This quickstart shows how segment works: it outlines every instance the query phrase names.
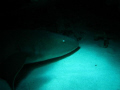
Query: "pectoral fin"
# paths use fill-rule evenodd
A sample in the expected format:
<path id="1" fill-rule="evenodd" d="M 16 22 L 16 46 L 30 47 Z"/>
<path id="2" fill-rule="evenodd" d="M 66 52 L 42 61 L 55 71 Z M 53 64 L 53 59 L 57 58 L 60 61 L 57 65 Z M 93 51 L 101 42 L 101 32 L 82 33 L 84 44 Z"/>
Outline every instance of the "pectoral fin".
<path id="1" fill-rule="evenodd" d="M 13 90 L 14 90 L 14 85 L 15 79 L 17 75 L 23 66 L 26 59 L 26 54 L 22 53 L 18 53 L 14 54 L 10 56 L 1 64 L 0 69 L 0 76 L 5 80 L 6 80 L 12 89 Z"/>

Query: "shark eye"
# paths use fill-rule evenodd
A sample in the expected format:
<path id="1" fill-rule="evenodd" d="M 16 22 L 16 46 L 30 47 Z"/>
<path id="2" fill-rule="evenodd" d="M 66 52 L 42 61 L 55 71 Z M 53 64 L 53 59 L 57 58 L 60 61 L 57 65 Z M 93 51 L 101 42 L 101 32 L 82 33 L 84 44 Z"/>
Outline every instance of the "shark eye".
<path id="1" fill-rule="evenodd" d="M 65 42 L 65 40 L 62 40 L 62 42 Z"/>

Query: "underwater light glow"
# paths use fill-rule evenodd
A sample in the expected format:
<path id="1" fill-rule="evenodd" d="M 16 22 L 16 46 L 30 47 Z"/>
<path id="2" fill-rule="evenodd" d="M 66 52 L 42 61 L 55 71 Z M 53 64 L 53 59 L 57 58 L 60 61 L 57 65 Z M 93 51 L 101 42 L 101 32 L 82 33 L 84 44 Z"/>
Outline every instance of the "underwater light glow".
<path id="1" fill-rule="evenodd" d="M 63 90 L 67 89 L 72 90 L 76 90 L 80 89 L 85 90 L 91 89 L 89 90 L 98 90 L 99 87 L 99 90 L 114 90 L 115 88 L 119 88 L 119 85 L 120 81 L 118 80 L 120 77 L 119 73 L 114 67 L 110 65 L 109 60 L 112 59 L 116 59 L 114 58 L 110 58 L 113 56 L 108 56 L 110 55 L 106 53 L 108 52 L 104 52 L 104 49 L 100 48 L 99 48 L 96 46 L 92 45 L 88 47 L 85 44 L 84 48 L 82 48 L 78 51 L 70 56 L 65 58 L 64 59 L 54 63 L 54 68 L 51 67 L 51 70 L 48 71 L 44 74 L 47 76 L 52 79 L 47 83 L 43 85 L 44 86 L 39 88 L 39 89 L 44 90 L 56 90 L 57 87 L 57 90 Z M 117 80 L 115 79 L 116 77 L 117 79 Z"/>

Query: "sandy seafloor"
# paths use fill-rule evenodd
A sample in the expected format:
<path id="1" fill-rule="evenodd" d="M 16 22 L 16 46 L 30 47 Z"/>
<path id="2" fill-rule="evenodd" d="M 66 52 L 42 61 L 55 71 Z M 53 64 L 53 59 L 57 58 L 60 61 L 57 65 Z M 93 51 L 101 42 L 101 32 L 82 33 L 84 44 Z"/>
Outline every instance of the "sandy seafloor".
<path id="1" fill-rule="evenodd" d="M 27 76 L 22 79 L 18 84 L 16 88 L 16 90 L 120 90 L 120 46 L 119 48 L 120 43 L 116 41 L 112 40 L 110 40 L 110 44 L 109 44 L 108 48 L 103 48 L 103 40 L 96 41 L 95 42 L 93 37 L 91 33 L 84 35 L 84 39 L 83 37 L 79 42 L 80 49 L 73 54 L 67 57 L 62 59 L 55 62 L 40 66 L 40 67 L 35 68 L 27 74 Z M 3 85 L 0 86 L 1 88 L 4 87 L 4 90 L 11 90 L 9 89 L 7 83 L 5 86 L 5 81 L 3 81 L 4 82 Z M 1 83 L 2 81 L 2 80 L 0 80 Z"/>

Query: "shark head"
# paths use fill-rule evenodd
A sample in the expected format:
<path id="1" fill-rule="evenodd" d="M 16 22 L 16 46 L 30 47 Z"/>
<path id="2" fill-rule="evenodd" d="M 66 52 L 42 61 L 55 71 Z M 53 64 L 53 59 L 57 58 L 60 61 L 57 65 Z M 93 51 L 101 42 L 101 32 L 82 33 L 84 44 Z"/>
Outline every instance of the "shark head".
<path id="1" fill-rule="evenodd" d="M 74 39 L 69 37 L 54 33 L 48 31 L 34 30 L 23 30 L 19 31 L 11 31 L 7 32 L 8 34 L 3 38 L 7 38 L 3 41 L 5 41 L 2 49 L 3 50 L 2 52 L 2 56 L 6 58 L 9 56 L 13 55 L 15 53 L 25 53 L 27 56 L 25 63 L 25 64 L 37 62 L 46 60 L 62 56 L 72 51 L 78 47 L 79 46 L 78 42 Z"/>
<path id="2" fill-rule="evenodd" d="M 33 42 L 34 45 L 31 46 L 32 47 L 28 47 L 31 45 L 29 44 L 31 43 L 27 44 L 26 45 L 30 45 L 29 46 L 24 47 L 24 49 L 22 50 L 28 49 L 26 50 L 30 52 L 26 52 L 29 53 L 31 54 L 29 55 L 30 57 L 27 57 L 26 63 L 32 63 L 46 60 L 62 56 L 69 53 L 74 50 L 79 46 L 79 43 L 74 39 L 69 37 L 54 33 L 48 32 L 42 32 L 42 35 L 40 35 L 40 32 L 37 38 L 36 36 L 36 40 L 35 38 Z M 41 38 L 38 38 L 39 36 Z M 24 44 L 23 46 L 25 46 Z M 31 40 L 32 42 L 32 39 Z M 24 51 L 25 52 L 27 51 Z"/>

